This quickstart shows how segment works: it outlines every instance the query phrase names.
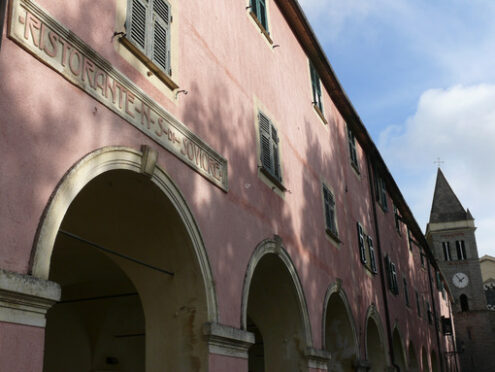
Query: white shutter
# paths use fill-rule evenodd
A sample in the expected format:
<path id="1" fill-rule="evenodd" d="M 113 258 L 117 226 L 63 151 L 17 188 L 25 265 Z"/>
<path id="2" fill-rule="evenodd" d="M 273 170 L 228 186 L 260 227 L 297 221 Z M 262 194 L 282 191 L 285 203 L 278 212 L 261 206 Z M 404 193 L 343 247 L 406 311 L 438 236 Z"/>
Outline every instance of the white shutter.
<path id="1" fill-rule="evenodd" d="M 168 74 L 170 74 L 169 51 L 170 37 L 169 33 L 170 29 L 170 5 L 164 0 L 153 0 L 153 13 L 152 18 L 153 26 L 152 45 L 152 49 L 150 52 L 152 60 L 162 69 Z"/>
<path id="2" fill-rule="evenodd" d="M 146 16 L 147 10 L 147 4 L 141 0 L 130 0 L 130 6 L 128 10 L 129 14 L 128 21 L 128 25 L 129 29 L 127 32 L 129 38 L 137 47 L 143 51 L 145 51 L 147 18 Z"/>

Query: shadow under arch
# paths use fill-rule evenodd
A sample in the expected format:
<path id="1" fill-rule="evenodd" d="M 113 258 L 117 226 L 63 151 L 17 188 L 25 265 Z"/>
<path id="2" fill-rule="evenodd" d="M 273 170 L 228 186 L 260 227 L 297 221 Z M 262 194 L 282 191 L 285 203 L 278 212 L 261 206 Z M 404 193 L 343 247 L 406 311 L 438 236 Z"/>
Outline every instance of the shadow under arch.
<path id="1" fill-rule="evenodd" d="M 57 186 L 42 217 L 36 236 L 31 259 L 31 272 L 33 276 L 43 279 L 49 279 L 51 258 L 59 230 L 64 217 L 72 202 L 86 185 L 100 175 L 113 170 L 124 170 L 140 174 L 144 153 L 130 148 L 109 146 L 93 151 L 84 157 L 67 172 Z M 191 240 L 193 251 L 200 269 L 205 293 L 207 309 L 207 318 L 209 322 L 218 322 L 218 310 L 213 277 L 206 251 L 199 229 L 191 212 L 184 198 L 178 188 L 164 170 L 157 165 L 149 178 L 169 200 L 175 208 L 187 231 Z"/>
<path id="2" fill-rule="evenodd" d="M 360 355 L 355 323 L 349 303 L 345 292 L 341 287 L 341 282 L 338 281 L 328 287 L 325 297 L 322 324 L 322 344 L 324 349 L 330 352 L 332 357 L 329 370 L 344 371 L 354 371 L 354 365 Z"/>
<path id="3" fill-rule="evenodd" d="M 421 349 L 421 355 L 422 367 L 422 371 L 430 371 L 429 366 L 428 358 L 428 354 L 424 345 Z"/>
<path id="4" fill-rule="evenodd" d="M 366 357 L 372 370 L 380 371 L 385 370 L 390 363 L 388 355 L 389 355 L 386 343 L 386 340 L 380 316 L 374 304 L 369 306 L 366 314 L 365 323 L 365 339 Z"/>
<path id="5" fill-rule="evenodd" d="M 408 370 L 406 350 L 404 346 L 404 342 L 397 324 L 395 324 L 393 328 L 392 337 L 393 346 L 394 350 L 395 362 L 400 368 L 401 371 L 405 371 Z"/>
<path id="6" fill-rule="evenodd" d="M 409 370 L 412 372 L 419 372 L 419 367 L 417 355 L 416 350 L 412 341 L 410 339 L 409 343 L 408 352 L 408 360 Z"/>
<path id="7" fill-rule="evenodd" d="M 312 337 L 307 304 L 299 277 L 293 264 L 279 237 L 272 239 L 266 239 L 259 244 L 254 251 L 248 264 L 244 280 L 241 311 L 241 328 L 255 334 L 255 344 L 251 347 L 249 358 L 249 371 L 281 370 L 288 371 L 307 371 L 308 363 L 305 356 L 307 350 L 312 347 Z"/>

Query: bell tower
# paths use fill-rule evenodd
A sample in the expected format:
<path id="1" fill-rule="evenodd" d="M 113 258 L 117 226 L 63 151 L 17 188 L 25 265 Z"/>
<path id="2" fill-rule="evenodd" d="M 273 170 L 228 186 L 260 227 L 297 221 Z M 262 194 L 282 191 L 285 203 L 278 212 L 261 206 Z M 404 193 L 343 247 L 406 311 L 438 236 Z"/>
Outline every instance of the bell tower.
<path id="1" fill-rule="evenodd" d="M 453 298 L 452 306 L 460 360 L 462 371 L 495 371 L 495 357 L 493 352 L 495 344 L 494 322 L 490 320 L 486 299 L 484 292 L 479 259 L 475 236 L 476 229 L 473 218 L 469 210 L 464 208 L 446 179 L 439 167 L 437 177 L 429 221 L 426 231 L 426 237 L 441 270 L 449 285 L 450 292 Z"/>

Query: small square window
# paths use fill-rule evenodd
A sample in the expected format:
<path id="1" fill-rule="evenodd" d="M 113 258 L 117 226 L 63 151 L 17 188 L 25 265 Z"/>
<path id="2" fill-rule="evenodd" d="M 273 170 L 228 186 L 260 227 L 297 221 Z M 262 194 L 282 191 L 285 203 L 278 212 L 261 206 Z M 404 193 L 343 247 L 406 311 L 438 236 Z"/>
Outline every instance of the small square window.
<path id="1" fill-rule="evenodd" d="M 260 141 L 260 152 L 261 168 L 264 173 L 282 189 L 282 180 L 279 151 L 279 139 L 277 130 L 269 118 L 261 112 L 258 113 L 258 118 Z"/>
<path id="2" fill-rule="evenodd" d="M 324 209 L 325 215 L 325 219 L 326 229 L 328 233 L 334 237 L 338 237 L 335 208 L 336 203 L 335 202 L 335 198 L 332 192 L 328 189 L 326 185 L 323 184 L 322 188 L 323 188 Z"/>
<path id="3" fill-rule="evenodd" d="M 347 128 L 348 142 L 350 158 L 351 165 L 355 168 L 355 169 L 359 174 L 359 166 L 356 147 L 356 142 L 355 137 L 352 131 L 348 126 Z"/>

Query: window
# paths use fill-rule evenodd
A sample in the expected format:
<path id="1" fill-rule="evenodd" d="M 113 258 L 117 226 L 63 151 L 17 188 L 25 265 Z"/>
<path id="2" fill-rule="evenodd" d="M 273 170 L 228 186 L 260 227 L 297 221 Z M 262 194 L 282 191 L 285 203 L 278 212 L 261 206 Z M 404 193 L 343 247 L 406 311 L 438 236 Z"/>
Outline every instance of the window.
<path id="1" fill-rule="evenodd" d="M 398 280 L 396 266 L 389 258 L 387 255 L 385 258 L 385 264 L 387 269 L 389 286 L 390 291 L 395 295 L 398 295 L 399 293 Z"/>
<path id="2" fill-rule="evenodd" d="M 400 235 L 400 225 L 401 217 L 399 216 L 399 212 L 397 206 L 396 208 L 395 203 L 393 207 L 394 212 L 395 226 L 396 230 Z"/>
<path id="3" fill-rule="evenodd" d="M 430 304 L 427 300 L 425 306 L 426 307 L 427 319 L 429 324 L 432 324 L 432 313 Z"/>
<path id="4" fill-rule="evenodd" d="M 417 291 L 415 291 L 415 293 L 417 309 L 418 316 L 421 317 L 421 311 L 420 300 L 419 295 Z"/>
<path id="5" fill-rule="evenodd" d="M 331 191 L 323 184 L 322 189 L 323 187 L 323 191 L 324 207 L 325 217 L 326 229 L 329 234 L 335 237 L 338 237 L 336 221 L 335 206 L 335 198 Z"/>
<path id="6" fill-rule="evenodd" d="M 461 294 L 460 299 L 460 304 L 462 313 L 463 312 L 469 311 L 469 305 L 467 296 L 465 294 Z"/>
<path id="7" fill-rule="evenodd" d="M 424 268 L 425 268 L 425 255 L 422 248 L 421 247 L 419 251 L 420 257 L 421 267 Z"/>
<path id="8" fill-rule="evenodd" d="M 358 221 L 357 226 L 358 240 L 358 244 L 359 248 L 361 262 L 365 265 L 366 265 L 367 261 L 365 247 L 364 234 L 363 229 L 360 223 Z"/>
<path id="9" fill-rule="evenodd" d="M 355 136 L 349 127 L 347 127 L 348 141 L 350 157 L 351 164 L 359 173 L 359 167 L 357 155 L 356 144 Z"/>
<path id="10" fill-rule="evenodd" d="M 170 65 L 170 36 L 171 10 L 169 3 L 165 0 L 128 0 L 128 6 L 126 26 L 126 37 L 122 39 L 128 45 L 124 40 L 129 40 L 133 47 L 133 51 L 138 53 L 140 58 L 149 61 L 161 71 L 168 75 L 172 73 Z"/>
<path id="11" fill-rule="evenodd" d="M 436 275 L 436 281 L 437 289 L 440 291 L 444 290 L 443 289 L 443 284 L 441 278 L 440 272 L 439 271 L 435 271 Z"/>
<path id="12" fill-rule="evenodd" d="M 376 198 L 378 202 L 384 211 L 388 211 L 387 198 L 386 187 L 384 179 L 381 177 L 375 172 L 376 178 L 376 187 L 377 185 L 376 194 Z"/>
<path id="13" fill-rule="evenodd" d="M 310 71 L 312 88 L 313 98 L 313 102 L 314 107 L 318 109 L 321 117 L 323 114 L 323 110 L 322 95 L 319 75 L 318 74 L 312 63 L 311 62 L 309 63 Z"/>
<path id="14" fill-rule="evenodd" d="M 406 306 L 409 307 L 410 307 L 409 296 L 408 291 L 408 287 L 407 282 L 405 278 L 403 278 L 404 293 Z"/>
<path id="15" fill-rule="evenodd" d="M 368 249 L 370 260 L 370 266 L 371 270 L 373 273 L 377 273 L 377 270 L 375 256 L 374 250 L 373 243 L 371 236 L 368 236 L 367 239 L 368 245 Z"/>
<path id="16" fill-rule="evenodd" d="M 277 131 L 270 120 L 263 113 L 259 112 L 258 117 L 260 137 L 260 149 L 261 169 L 271 180 L 276 182 L 278 186 L 281 186 L 282 179 L 279 155 L 279 139 Z"/>
<path id="17" fill-rule="evenodd" d="M 442 246 L 444 258 L 445 261 L 450 261 L 452 260 L 450 246 L 450 242 L 442 242 Z"/>
<path id="18" fill-rule="evenodd" d="M 457 259 L 460 260 L 464 260 L 467 258 L 466 254 L 465 243 L 464 245 L 464 240 L 458 240 L 460 241 L 456 241 Z"/>
<path id="19" fill-rule="evenodd" d="M 250 4 L 252 13 L 256 16 L 256 18 L 258 21 L 259 25 L 263 27 L 263 28 L 267 33 L 268 29 L 267 14 L 266 4 L 266 0 L 251 0 Z"/>
<path id="20" fill-rule="evenodd" d="M 370 271 L 374 274 L 376 274 L 377 270 L 375 254 L 372 236 L 366 235 L 361 224 L 358 221 L 357 226 L 358 244 L 361 262 Z"/>

